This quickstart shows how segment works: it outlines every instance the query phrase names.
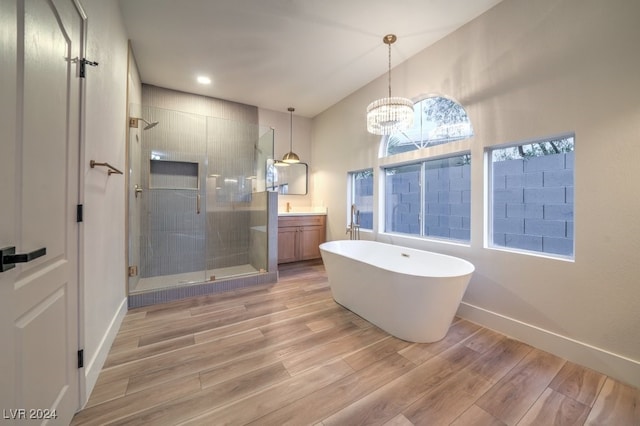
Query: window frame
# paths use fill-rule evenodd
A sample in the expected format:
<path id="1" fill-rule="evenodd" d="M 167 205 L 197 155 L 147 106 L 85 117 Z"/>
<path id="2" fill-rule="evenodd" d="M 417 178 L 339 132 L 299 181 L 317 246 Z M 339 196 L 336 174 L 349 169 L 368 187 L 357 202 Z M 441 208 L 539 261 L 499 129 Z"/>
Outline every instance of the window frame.
<path id="1" fill-rule="evenodd" d="M 383 190 L 378 210 L 383 212 L 381 222 L 380 220 L 381 229 L 380 234 L 386 235 L 397 236 L 457 245 L 469 247 L 471 243 L 471 225 L 469 231 L 469 239 L 467 240 L 427 235 L 425 230 L 426 224 L 425 222 L 427 213 L 426 204 L 427 172 L 426 171 L 428 162 L 448 159 L 457 157 L 468 156 L 471 168 L 472 154 L 470 149 L 466 149 L 461 151 L 455 150 L 440 155 L 418 158 L 413 161 L 396 163 L 390 163 L 380 166 L 380 172 L 379 174 Z M 387 169 L 399 167 L 410 166 L 412 165 L 419 166 L 420 186 L 420 200 L 419 230 L 419 234 L 413 234 L 394 231 L 388 231 L 386 227 L 387 211 L 386 201 Z M 469 181 L 470 187 L 469 191 L 471 192 L 472 181 L 470 172 Z M 470 210 L 470 216 L 469 220 L 471 221 L 471 207 Z"/>
<path id="2" fill-rule="evenodd" d="M 346 220 L 347 228 L 351 222 L 351 209 L 353 204 L 359 205 L 355 201 L 355 179 L 357 174 L 365 172 L 371 172 L 373 186 L 372 215 L 372 221 L 371 228 L 360 227 L 360 231 L 373 232 L 375 227 L 375 205 L 376 207 L 375 198 L 375 172 L 373 167 L 369 167 L 347 172 L 347 197 Z"/>
<path id="3" fill-rule="evenodd" d="M 470 232 L 468 241 L 435 237 L 433 236 L 409 234 L 393 232 L 387 232 L 385 228 L 386 218 L 386 173 L 384 169 L 434 160 L 464 155 L 469 155 L 471 161 L 475 163 L 472 149 L 475 136 L 472 120 L 465 107 L 459 102 L 455 98 L 441 94 L 434 93 L 415 98 L 417 104 L 428 98 L 442 97 L 458 104 L 464 111 L 469 120 L 469 125 L 473 133 L 468 137 L 395 154 L 387 155 L 387 145 L 389 136 L 384 136 L 380 139 L 378 155 L 378 179 L 377 186 L 379 193 L 377 208 L 378 220 L 374 219 L 374 226 L 380 235 L 394 237 L 399 237 L 466 247 L 470 247 L 473 239 L 473 217 L 470 218 Z M 470 182 L 471 200 L 471 216 L 472 214 L 474 185 L 471 172 Z M 420 222 L 421 234 L 423 233 L 424 221 L 423 213 Z M 424 204 L 424 195 L 421 194 L 421 204 Z"/>
<path id="4" fill-rule="evenodd" d="M 484 238 L 483 247 L 486 249 L 556 260 L 572 262 L 575 262 L 576 253 L 575 228 L 575 195 L 573 196 L 572 231 L 571 230 L 573 248 L 570 255 L 565 255 L 556 253 L 525 249 L 521 248 L 496 245 L 494 241 L 494 188 L 493 152 L 498 150 L 559 140 L 564 139 L 573 139 L 573 148 L 571 152 L 575 152 L 575 132 L 568 132 L 555 135 L 512 142 L 484 147 L 484 158 L 483 165 L 485 169 L 485 179 L 484 186 L 485 190 L 484 215 L 485 219 L 484 230 Z M 576 173 L 574 160 L 573 167 L 573 187 L 575 187 L 575 179 Z"/>

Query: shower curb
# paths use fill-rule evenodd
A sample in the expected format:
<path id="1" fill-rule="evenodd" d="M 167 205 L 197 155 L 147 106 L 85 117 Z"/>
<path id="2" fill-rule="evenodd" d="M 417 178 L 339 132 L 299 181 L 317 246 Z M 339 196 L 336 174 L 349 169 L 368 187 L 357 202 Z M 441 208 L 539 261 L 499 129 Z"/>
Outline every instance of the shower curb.
<path id="1" fill-rule="evenodd" d="M 249 287 L 256 285 L 274 283 L 278 282 L 278 271 L 263 273 L 251 276 L 225 279 L 196 284 L 156 290 L 128 295 L 128 309 L 169 302 L 194 297 L 224 292 L 237 289 Z"/>

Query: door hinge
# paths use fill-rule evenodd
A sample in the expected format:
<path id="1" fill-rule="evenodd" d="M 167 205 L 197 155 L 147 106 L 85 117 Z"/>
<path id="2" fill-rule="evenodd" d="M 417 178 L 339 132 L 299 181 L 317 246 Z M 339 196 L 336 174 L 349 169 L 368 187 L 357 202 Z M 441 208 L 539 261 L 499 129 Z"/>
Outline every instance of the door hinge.
<path id="1" fill-rule="evenodd" d="M 77 359 L 78 367 L 79 369 L 84 367 L 84 350 L 82 349 L 80 351 L 79 349 L 77 355 Z"/>
<path id="2" fill-rule="evenodd" d="M 99 65 L 98 62 L 92 61 L 87 60 L 86 58 L 82 58 L 80 61 L 80 71 L 79 75 L 81 79 L 86 77 L 86 65 L 92 66 L 94 67 Z"/>
<path id="3" fill-rule="evenodd" d="M 77 223 L 83 222 L 83 206 L 84 205 L 81 204 L 77 205 L 77 215 L 76 219 Z"/>

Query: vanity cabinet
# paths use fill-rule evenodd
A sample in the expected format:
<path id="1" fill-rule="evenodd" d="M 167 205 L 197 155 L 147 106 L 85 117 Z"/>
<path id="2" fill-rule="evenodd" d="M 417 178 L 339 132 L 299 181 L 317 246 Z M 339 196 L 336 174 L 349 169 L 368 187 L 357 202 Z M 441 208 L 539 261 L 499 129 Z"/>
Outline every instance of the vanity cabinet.
<path id="1" fill-rule="evenodd" d="M 316 259 L 321 257 L 319 245 L 326 241 L 326 215 L 303 215 L 295 216 L 278 216 L 278 263 L 286 263 L 304 260 Z"/>

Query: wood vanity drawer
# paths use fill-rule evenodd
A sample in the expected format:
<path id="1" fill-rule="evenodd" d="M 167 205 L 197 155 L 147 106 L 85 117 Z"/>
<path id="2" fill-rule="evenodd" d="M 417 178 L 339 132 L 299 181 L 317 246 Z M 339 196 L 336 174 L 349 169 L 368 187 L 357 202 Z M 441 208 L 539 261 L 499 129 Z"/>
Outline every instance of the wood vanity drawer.
<path id="1" fill-rule="evenodd" d="M 326 215 L 310 215 L 308 216 L 279 216 L 278 221 L 278 227 L 304 226 L 324 226 L 326 221 Z"/>

